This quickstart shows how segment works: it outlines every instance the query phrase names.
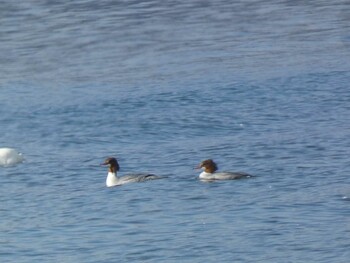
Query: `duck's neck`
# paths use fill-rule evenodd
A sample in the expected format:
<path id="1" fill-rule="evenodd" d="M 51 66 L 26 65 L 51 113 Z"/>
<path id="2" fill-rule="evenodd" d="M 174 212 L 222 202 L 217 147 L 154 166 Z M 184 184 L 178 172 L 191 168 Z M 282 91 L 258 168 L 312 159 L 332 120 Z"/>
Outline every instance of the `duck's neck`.
<path id="1" fill-rule="evenodd" d="M 113 171 L 109 170 L 106 180 L 106 186 L 109 187 L 114 186 L 118 184 L 118 180 L 117 173 L 115 172 L 111 172 Z"/>
<path id="2" fill-rule="evenodd" d="M 207 168 L 207 166 L 204 170 L 204 174 L 205 173 L 211 174 L 215 172 L 215 169 L 211 168 Z"/>
<path id="3" fill-rule="evenodd" d="M 202 179 L 211 179 L 213 177 L 213 173 L 208 172 L 204 170 L 204 171 L 200 173 L 199 178 Z"/>
<path id="4" fill-rule="evenodd" d="M 114 173 L 116 176 L 117 170 L 115 166 L 110 166 L 109 169 L 109 173 Z"/>
<path id="5" fill-rule="evenodd" d="M 200 173 L 199 178 L 202 179 L 208 179 L 212 178 L 213 174 L 215 173 L 215 169 L 214 169 L 210 167 L 204 167 L 202 172 Z"/>

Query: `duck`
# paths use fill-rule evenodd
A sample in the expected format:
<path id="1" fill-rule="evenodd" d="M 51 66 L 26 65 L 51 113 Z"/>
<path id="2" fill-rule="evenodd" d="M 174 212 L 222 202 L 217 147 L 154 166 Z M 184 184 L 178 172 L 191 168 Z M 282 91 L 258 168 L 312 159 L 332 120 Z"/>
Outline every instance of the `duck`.
<path id="1" fill-rule="evenodd" d="M 124 176 L 118 177 L 117 174 L 120 168 L 119 164 L 116 158 L 114 157 L 110 157 L 106 159 L 105 160 L 101 165 L 104 165 L 108 166 L 108 172 L 106 180 L 106 186 L 109 187 L 119 186 L 128 183 L 138 182 L 142 182 L 152 180 L 159 179 L 162 177 L 153 174 L 143 173 L 126 175 Z"/>
<path id="2" fill-rule="evenodd" d="M 24 159 L 22 153 L 19 153 L 16 149 L 10 148 L 4 147 L 6 148 L 0 148 L 0 166 L 5 167 L 14 166 L 18 164 L 23 162 Z"/>
<path id="3" fill-rule="evenodd" d="M 195 168 L 199 169 L 203 169 L 199 176 L 199 179 L 204 181 L 225 180 L 232 180 L 246 178 L 252 177 L 253 176 L 249 174 L 244 172 L 215 172 L 219 169 L 217 165 L 212 159 L 208 159 L 203 161 Z"/>

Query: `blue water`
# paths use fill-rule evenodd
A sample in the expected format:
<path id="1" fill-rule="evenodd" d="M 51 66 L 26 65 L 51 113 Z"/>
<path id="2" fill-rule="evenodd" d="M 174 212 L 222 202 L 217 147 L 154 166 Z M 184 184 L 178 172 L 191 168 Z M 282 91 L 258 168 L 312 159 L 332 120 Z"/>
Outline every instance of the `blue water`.
<path id="1" fill-rule="evenodd" d="M 348 263 L 350 256 L 350 142 L 349 138 L 350 126 L 350 6 L 348 1 L 163 1 L 5 1 L 1 1 L 0 18 L 0 120 L 1 126 L 0 147 L 14 147 L 24 154 L 26 162 L 15 167 L 0 169 L 0 262 L 289 262 Z M 113 188 L 105 188 L 106 169 L 98 165 L 108 156 L 118 156 L 122 174 L 145 171 L 163 175 L 165 179 Z M 192 168 L 207 157 L 215 159 L 221 170 L 242 171 L 254 174 L 254 179 L 205 183 L 196 180 L 199 172 Z"/>

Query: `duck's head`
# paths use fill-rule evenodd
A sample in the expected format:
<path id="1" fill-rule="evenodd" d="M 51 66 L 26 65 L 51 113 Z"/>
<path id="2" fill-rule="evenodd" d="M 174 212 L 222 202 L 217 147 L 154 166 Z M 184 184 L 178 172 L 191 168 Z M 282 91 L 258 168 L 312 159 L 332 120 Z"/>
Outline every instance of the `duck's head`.
<path id="1" fill-rule="evenodd" d="M 208 159 L 203 161 L 195 168 L 199 169 L 203 169 L 205 172 L 209 173 L 213 173 L 218 170 L 218 168 L 215 162 L 211 159 Z"/>
<path id="2" fill-rule="evenodd" d="M 104 163 L 100 164 L 103 165 L 108 165 L 110 173 L 111 172 L 116 173 L 120 169 L 117 159 L 113 157 L 108 157 L 110 158 L 105 159 Z"/>

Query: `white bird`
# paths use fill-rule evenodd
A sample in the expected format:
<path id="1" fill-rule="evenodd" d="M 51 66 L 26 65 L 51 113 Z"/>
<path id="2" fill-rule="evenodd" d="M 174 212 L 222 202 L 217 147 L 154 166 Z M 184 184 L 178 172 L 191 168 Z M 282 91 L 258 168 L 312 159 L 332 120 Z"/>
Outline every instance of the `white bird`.
<path id="1" fill-rule="evenodd" d="M 11 166 L 13 166 L 22 162 L 23 162 L 23 158 L 24 159 L 21 153 L 20 153 L 16 150 L 12 148 L 0 148 L 0 166 L 6 167 Z"/>
<path id="2" fill-rule="evenodd" d="M 199 179 L 206 181 L 221 180 L 231 180 L 245 178 L 252 177 L 250 174 L 242 172 L 215 172 L 219 169 L 218 168 L 216 164 L 213 160 L 209 159 L 201 162 L 196 168 L 199 169 L 203 169 L 203 172 L 199 175 Z"/>
<path id="3" fill-rule="evenodd" d="M 128 183 L 136 182 L 140 182 L 157 179 L 158 179 L 162 178 L 153 174 L 135 174 L 127 175 L 120 177 L 117 176 L 117 170 L 118 172 L 120 167 L 117 160 L 117 159 L 113 157 L 110 157 L 105 160 L 101 165 L 108 165 L 109 169 L 108 170 L 108 174 L 106 180 L 106 186 L 109 187 L 117 186 L 122 185 Z"/>

